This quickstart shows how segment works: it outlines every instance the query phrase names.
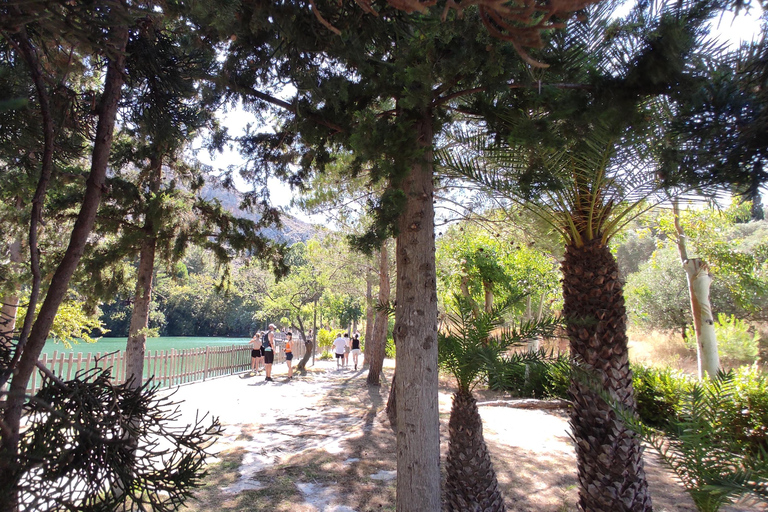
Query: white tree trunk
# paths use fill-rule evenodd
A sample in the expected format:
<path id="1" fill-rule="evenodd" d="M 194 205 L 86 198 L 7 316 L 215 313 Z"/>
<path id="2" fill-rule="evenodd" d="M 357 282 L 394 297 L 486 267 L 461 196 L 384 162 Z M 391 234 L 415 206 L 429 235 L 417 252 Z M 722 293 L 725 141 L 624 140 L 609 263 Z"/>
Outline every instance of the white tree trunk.
<path id="1" fill-rule="evenodd" d="M 684 261 L 683 266 L 687 274 L 691 305 L 697 342 L 698 366 L 699 379 L 703 378 L 704 371 L 711 378 L 715 377 L 720 368 L 717 339 L 714 327 L 714 319 L 712 313 L 710 301 L 710 288 L 712 280 L 708 270 L 707 264 L 700 259 L 689 259 Z"/>
<path id="2" fill-rule="evenodd" d="M 678 237 L 678 247 L 683 267 L 686 272 L 694 327 L 697 343 L 698 376 L 701 380 L 705 373 L 711 378 L 715 377 L 720 368 L 717 340 L 714 328 L 714 320 L 710 300 L 710 288 L 712 280 L 706 262 L 698 258 L 688 259 L 686 244 L 686 237 L 679 220 L 679 213 L 677 199 L 673 202 L 675 226 Z"/>

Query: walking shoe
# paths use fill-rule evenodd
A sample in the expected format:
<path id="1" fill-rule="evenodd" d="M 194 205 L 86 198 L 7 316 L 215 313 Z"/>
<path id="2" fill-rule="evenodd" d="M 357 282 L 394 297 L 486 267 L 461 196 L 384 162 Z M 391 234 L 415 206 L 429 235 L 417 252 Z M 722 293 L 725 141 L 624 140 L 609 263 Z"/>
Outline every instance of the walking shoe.
<path id="1" fill-rule="evenodd" d="M 274 380 L 270 377 L 265 377 L 265 381 L 270 381 L 270 382 Z"/>

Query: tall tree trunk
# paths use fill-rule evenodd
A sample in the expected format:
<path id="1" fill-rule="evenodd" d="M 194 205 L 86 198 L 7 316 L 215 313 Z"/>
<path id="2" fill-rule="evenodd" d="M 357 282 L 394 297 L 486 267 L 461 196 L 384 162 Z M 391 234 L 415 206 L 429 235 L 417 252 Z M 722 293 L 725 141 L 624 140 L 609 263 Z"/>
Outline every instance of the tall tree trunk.
<path id="1" fill-rule="evenodd" d="M 374 272 L 369 264 L 366 274 L 366 323 L 364 336 L 366 352 L 367 354 L 367 346 L 372 340 L 376 312 L 373 297 L 373 288 Z M 370 362 L 368 356 L 364 357 L 363 366 L 369 366 Z"/>
<path id="2" fill-rule="evenodd" d="M 14 291 L 3 297 L 0 312 L 0 343 L 6 349 L 10 351 L 13 334 L 15 329 L 18 310 L 19 300 L 20 283 L 16 282 L 13 289 Z M 22 244 L 22 237 L 20 233 L 9 246 L 9 259 L 12 266 L 15 270 L 19 269 L 23 263 Z M 17 202 L 17 208 L 21 208 L 20 202 Z"/>
<path id="3" fill-rule="evenodd" d="M 30 258 L 30 270 L 32 277 L 30 293 L 27 309 L 30 313 L 26 315 L 13 356 L 8 365 L 0 374 L 0 389 L 3 389 L 23 356 L 29 338 L 38 304 L 41 283 L 40 254 L 38 243 L 38 227 L 43 218 L 43 206 L 53 169 L 55 127 L 48 90 L 38 53 L 30 41 L 25 27 L 22 27 L 16 35 L 8 40 L 20 54 L 28 66 L 40 106 L 40 114 L 42 122 L 43 142 L 43 152 L 40 172 L 35 193 L 32 199 L 28 238 Z M 16 7 L 11 8 L 18 13 L 21 17 L 21 11 Z"/>
<path id="4" fill-rule="evenodd" d="M 314 344 L 312 339 L 306 336 L 304 326 L 302 321 L 300 315 L 297 314 L 296 320 L 299 327 L 301 337 L 304 341 L 304 346 L 305 350 L 301 360 L 297 363 L 295 370 L 303 374 L 306 372 L 306 365 L 310 358 L 314 352 Z"/>
<path id="5" fill-rule="evenodd" d="M 596 382 L 586 382 L 577 375 L 572 381 L 570 391 L 573 402 L 571 422 L 576 448 L 580 489 L 579 505 L 583 511 L 593 512 L 649 511 L 653 509 L 648 491 L 642 455 L 643 448 L 637 436 L 619 420 L 613 410 L 593 388 L 600 384 L 619 403 L 632 410 L 636 408 L 629 363 L 626 330 L 626 314 L 622 286 L 617 265 L 608 247 L 597 238 L 578 248 L 575 244 L 568 244 L 562 268 L 563 276 L 564 315 L 566 319 L 572 357 L 595 377 Z"/>
<path id="6" fill-rule="evenodd" d="M 493 287 L 493 283 L 489 281 L 483 281 L 484 295 L 484 309 L 486 313 L 490 313 L 493 308 L 494 296 Z"/>
<path id="7" fill-rule="evenodd" d="M 449 449 L 446 461 L 446 502 L 445 511 L 450 512 L 501 512 L 506 510 L 487 446 L 484 440 L 482 422 L 475 400 L 471 392 L 461 392 L 454 393 L 449 425 Z"/>
<path id="8" fill-rule="evenodd" d="M 96 130 L 91 167 L 80 212 L 73 228 L 68 247 L 51 280 L 47 294 L 35 321 L 11 382 L 4 418 L 2 445 L 0 449 L 0 482 L 16 482 L 21 476 L 17 471 L 16 462 L 20 437 L 19 429 L 26 388 L 49 333 L 58 309 L 66 294 L 70 280 L 82 256 L 90 233 L 93 227 L 105 180 L 121 89 L 124 81 L 125 49 L 129 34 L 126 26 L 119 24 L 111 32 L 111 41 L 114 53 L 108 61 L 103 93 L 98 108 L 99 119 Z M 2 494 L 0 498 L 0 512 L 13 511 L 17 505 L 15 495 Z"/>
<path id="9" fill-rule="evenodd" d="M 468 300 L 472 308 L 473 313 L 475 318 L 479 317 L 480 311 L 478 306 L 471 294 L 469 288 L 469 281 L 470 277 L 465 273 L 463 273 L 460 280 L 460 289 L 463 297 Z"/>
<path id="10" fill-rule="evenodd" d="M 381 307 L 376 310 L 374 325 L 370 340 L 366 338 L 366 347 L 365 358 L 369 365 L 367 380 L 368 385 L 379 386 L 386 346 L 389 320 L 388 312 L 383 306 L 388 305 L 390 300 L 389 258 L 387 241 L 383 241 L 379 253 L 379 282 L 378 303 Z"/>
<path id="11" fill-rule="evenodd" d="M 679 221 L 679 212 L 677 199 L 673 203 L 675 227 L 678 238 L 678 248 L 683 268 L 686 272 L 690 302 L 697 345 L 698 378 L 702 380 L 705 372 L 711 379 L 716 376 L 720 368 L 717 340 L 710 300 L 710 288 L 712 280 L 706 262 L 698 258 L 689 259 L 687 254 L 686 237 L 683 229 Z"/>
<path id="12" fill-rule="evenodd" d="M 431 112 L 425 112 L 415 123 L 416 142 L 424 151 L 423 160 L 414 164 L 402 186 L 406 197 L 405 210 L 398 221 L 397 252 L 397 273 L 395 329 L 398 342 L 396 359 L 397 373 L 396 387 L 397 415 L 397 512 L 436 512 L 440 510 L 440 458 L 439 443 L 436 270 L 435 266 L 433 156 L 431 149 L 433 141 Z"/>
<path id="13" fill-rule="evenodd" d="M 143 234 L 134 300 L 134 304 L 130 321 L 126 350 L 126 380 L 131 382 L 131 387 L 138 388 L 142 385 L 146 342 L 146 331 L 148 327 L 150 307 L 152 295 L 153 276 L 157 241 L 155 220 L 148 211 L 145 218 L 145 222 L 142 230 Z M 156 155 L 150 160 L 150 194 L 149 203 L 156 201 L 156 195 L 159 191 L 162 178 L 162 158 Z"/>

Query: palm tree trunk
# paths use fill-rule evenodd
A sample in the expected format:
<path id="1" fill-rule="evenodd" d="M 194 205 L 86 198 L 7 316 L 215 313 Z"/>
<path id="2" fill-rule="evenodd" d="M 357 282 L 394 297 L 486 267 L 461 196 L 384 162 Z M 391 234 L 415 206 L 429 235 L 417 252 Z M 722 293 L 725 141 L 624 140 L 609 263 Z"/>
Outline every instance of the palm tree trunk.
<path id="1" fill-rule="evenodd" d="M 583 365 L 616 401 L 633 410 L 636 406 L 632 384 L 632 374 L 629 366 L 623 286 L 619 278 L 618 266 L 609 249 L 598 237 L 581 247 L 568 243 L 562 269 L 563 273 L 564 315 L 566 319 L 572 357 Z M 604 401 L 594 388 L 595 383 L 588 383 L 578 378 L 573 378 L 570 391 L 573 402 L 571 422 L 576 448 L 580 489 L 580 509 L 591 512 L 648 511 L 653 508 L 647 486 L 642 455 L 643 449 L 636 435 L 618 419 L 611 406 Z"/>
<path id="2" fill-rule="evenodd" d="M 447 477 L 446 482 L 445 510 L 449 512 L 500 512 L 506 510 L 491 461 L 489 452 L 483 436 L 482 421 L 478 410 L 476 401 L 470 392 L 459 391 L 453 395 L 453 403 L 449 423 L 449 448 L 446 464 Z"/>

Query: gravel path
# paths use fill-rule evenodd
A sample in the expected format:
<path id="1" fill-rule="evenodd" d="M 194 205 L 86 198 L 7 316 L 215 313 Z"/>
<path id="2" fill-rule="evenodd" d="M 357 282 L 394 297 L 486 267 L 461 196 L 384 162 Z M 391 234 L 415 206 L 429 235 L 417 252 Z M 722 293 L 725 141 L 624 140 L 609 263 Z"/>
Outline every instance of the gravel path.
<path id="1" fill-rule="evenodd" d="M 180 387 L 173 397 L 182 403 L 182 422 L 192 422 L 197 414 L 207 412 L 220 418 L 225 432 L 212 449 L 216 456 L 198 501 L 188 504 L 189 511 L 264 510 L 294 512 L 358 512 L 394 510 L 395 440 L 383 413 L 392 367 L 385 369 L 386 383 L 379 389 L 369 389 L 365 382 L 366 371 L 336 370 L 334 361 L 319 361 L 306 375 L 287 381 L 285 365 L 276 365 L 272 382 L 265 382 L 263 376 L 243 374 Z M 565 411 L 480 406 L 485 435 L 509 510 L 539 512 L 576 510 L 576 462 Z M 649 482 L 656 512 L 695 511 L 695 507 L 677 481 L 649 454 L 646 459 Z M 441 389 L 440 396 L 442 454 L 447 452 L 447 422 L 451 404 L 451 390 Z M 737 507 L 722 509 L 727 512 L 765 509 Z M 485 391 L 481 400 L 497 398 Z"/>

